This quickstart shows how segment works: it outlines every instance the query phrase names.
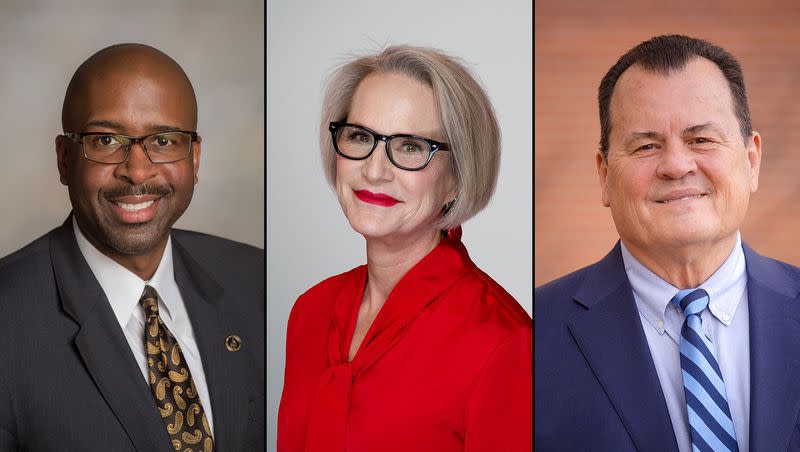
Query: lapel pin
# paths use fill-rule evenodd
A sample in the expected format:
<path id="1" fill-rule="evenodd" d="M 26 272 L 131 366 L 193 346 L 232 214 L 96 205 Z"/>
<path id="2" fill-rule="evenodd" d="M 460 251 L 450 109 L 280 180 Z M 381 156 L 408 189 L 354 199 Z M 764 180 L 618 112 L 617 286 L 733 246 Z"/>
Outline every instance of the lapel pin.
<path id="1" fill-rule="evenodd" d="M 235 335 L 231 335 L 226 338 L 225 343 L 227 349 L 232 352 L 236 352 L 241 348 L 242 342 L 239 336 Z"/>

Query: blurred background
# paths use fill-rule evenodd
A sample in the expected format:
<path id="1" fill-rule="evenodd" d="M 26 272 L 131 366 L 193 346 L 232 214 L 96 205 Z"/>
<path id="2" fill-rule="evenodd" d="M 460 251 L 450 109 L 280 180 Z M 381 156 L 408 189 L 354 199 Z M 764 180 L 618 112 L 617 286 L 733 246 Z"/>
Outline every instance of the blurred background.
<path id="1" fill-rule="evenodd" d="M 55 0 L 0 0 L 0 185 L 0 257 L 9 254 L 62 223 L 70 211 L 67 188 L 59 183 L 54 142 L 56 136 L 61 133 L 60 114 L 66 87 L 76 68 L 93 53 L 109 45 L 122 42 L 139 42 L 158 48 L 176 60 L 183 68 L 194 85 L 199 105 L 198 132 L 203 138 L 199 177 L 191 205 L 175 226 L 213 234 L 258 246 L 264 247 L 264 6 L 262 0 L 239 0 L 224 2 L 205 0 L 140 1 L 108 0 L 62 2 Z"/>
<path id="2" fill-rule="evenodd" d="M 609 209 L 602 206 L 595 162 L 600 134 L 597 91 L 601 78 L 623 53 L 652 36 L 671 33 L 684 34 L 708 40 L 724 48 L 738 58 L 743 68 L 753 126 L 762 136 L 762 161 L 759 189 L 751 198 L 748 214 L 741 229 L 742 239 L 758 252 L 800 266 L 800 191 L 800 136 L 800 95 L 797 91 L 800 72 L 800 4 L 792 1 L 717 1 L 699 0 L 643 1 L 621 0 L 598 2 L 567 0 L 536 1 L 534 9 L 534 281 L 537 286 L 597 261 L 610 251 L 618 238 Z"/>

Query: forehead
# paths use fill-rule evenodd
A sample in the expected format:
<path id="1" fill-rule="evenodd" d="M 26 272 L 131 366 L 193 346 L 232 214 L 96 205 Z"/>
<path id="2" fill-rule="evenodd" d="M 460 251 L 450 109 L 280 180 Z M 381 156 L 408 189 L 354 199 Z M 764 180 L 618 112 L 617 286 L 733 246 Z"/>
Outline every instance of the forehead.
<path id="1" fill-rule="evenodd" d="M 433 91 L 431 87 L 406 75 L 395 73 L 370 74 L 359 84 L 354 93 L 349 110 L 348 121 L 364 125 L 383 134 L 408 133 L 427 136 L 438 135 L 441 128 Z"/>
<path id="2" fill-rule="evenodd" d="M 131 131 L 154 124 L 173 126 L 188 130 L 194 129 L 194 101 L 192 92 L 180 79 L 168 73 L 160 73 L 156 71 L 138 71 L 104 70 L 87 75 L 83 91 L 75 106 L 75 119 L 80 125 L 92 121 L 108 121 L 120 124 Z"/>
<path id="3" fill-rule="evenodd" d="M 721 70 L 712 62 L 703 58 L 693 58 L 684 68 L 665 74 L 648 71 L 639 65 L 633 65 L 621 75 L 614 90 L 610 105 L 611 133 L 625 133 L 628 128 L 646 127 L 655 130 L 673 127 L 681 128 L 711 121 L 725 123 L 736 120 L 730 88 Z"/>

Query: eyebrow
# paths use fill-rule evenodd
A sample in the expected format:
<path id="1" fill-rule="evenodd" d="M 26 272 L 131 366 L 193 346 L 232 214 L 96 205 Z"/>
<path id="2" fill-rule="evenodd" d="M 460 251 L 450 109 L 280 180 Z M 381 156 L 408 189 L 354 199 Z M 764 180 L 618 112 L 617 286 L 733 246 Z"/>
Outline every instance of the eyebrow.
<path id="1" fill-rule="evenodd" d="M 708 122 L 706 123 L 692 126 L 687 128 L 683 130 L 683 135 L 690 135 L 698 133 L 709 130 L 718 134 L 722 135 L 720 128 L 712 122 Z"/>
<path id="2" fill-rule="evenodd" d="M 652 131 L 644 131 L 640 132 L 634 131 L 628 139 L 625 140 L 624 145 L 626 147 L 630 146 L 634 141 L 644 139 L 652 139 L 659 140 L 663 138 L 662 134 Z"/>
<path id="3" fill-rule="evenodd" d="M 97 127 L 112 129 L 116 131 L 124 131 L 124 126 L 119 123 L 107 120 L 94 120 L 86 123 L 84 128 Z M 179 127 L 161 124 L 150 124 L 146 128 L 156 133 L 163 132 L 177 131 L 184 130 Z"/>
<path id="4" fill-rule="evenodd" d="M 360 123 L 348 121 L 348 118 L 338 122 L 345 123 L 349 125 L 359 127 L 367 130 L 374 133 L 382 136 L 387 137 L 402 135 L 421 137 L 425 138 L 442 143 L 443 144 L 447 144 L 444 137 L 441 138 L 443 139 L 431 138 L 435 135 L 444 135 L 440 133 L 435 131 L 431 131 L 428 133 L 401 132 L 390 134 L 384 134 L 364 125 Z"/>
<path id="5" fill-rule="evenodd" d="M 123 128 L 121 124 L 106 120 L 95 120 L 87 122 L 84 126 L 84 128 L 88 128 L 93 126 L 96 127 L 107 128 L 111 129 L 122 130 Z"/>

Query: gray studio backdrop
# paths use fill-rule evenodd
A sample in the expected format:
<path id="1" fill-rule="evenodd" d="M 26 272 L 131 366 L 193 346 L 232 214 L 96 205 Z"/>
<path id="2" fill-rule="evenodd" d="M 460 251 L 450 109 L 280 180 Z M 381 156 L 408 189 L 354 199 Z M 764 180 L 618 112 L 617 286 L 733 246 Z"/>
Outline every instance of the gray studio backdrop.
<path id="1" fill-rule="evenodd" d="M 297 296 L 321 280 L 365 263 L 364 239 L 352 231 L 341 211 L 335 196 L 326 184 L 320 164 L 317 137 L 323 83 L 328 74 L 350 54 L 379 50 L 386 44 L 404 43 L 435 47 L 466 59 L 485 87 L 498 114 L 503 136 L 503 156 L 496 194 L 486 210 L 463 225 L 463 239 L 474 261 L 513 295 L 530 314 L 532 310 L 532 94 L 532 8 L 529 0 L 495 2 L 455 0 L 364 1 L 344 0 L 333 3 L 316 0 L 269 0 L 267 4 L 267 311 L 268 363 L 267 386 L 268 451 L 275 448 L 277 411 L 282 388 L 287 316 Z"/>
<path id="2" fill-rule="evenodd" d="M 199 177 L 192 204 L 178 223 L 178 227 L 205 232 L 264 247 L 264 4 L 259 0 L 222 2 L 189 0 L 177 1 L 57 1 L 0 0 L 0 182 L 0 257 L 13 252 L 63 222 L 70 210 L 66 187 L 59 183 L 54 146 L 55 135 L 61 133 L 60 114 L 65 89 L 72 74 L 81 62 L 101 48 L 118 42 L 141 42 L 161 49 L 181 64 L 195 86 L 199 107 L 198 133 L 203 137 Z"/>

